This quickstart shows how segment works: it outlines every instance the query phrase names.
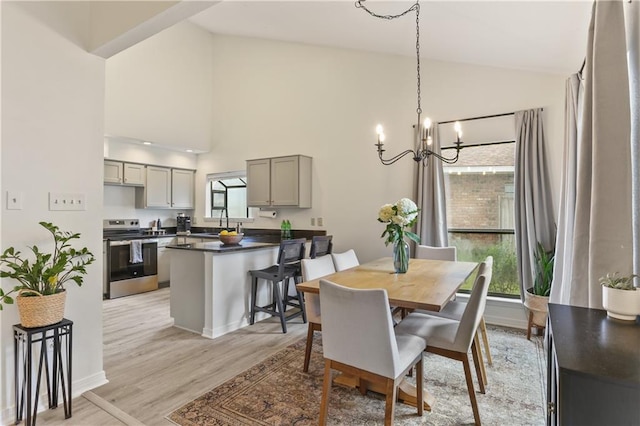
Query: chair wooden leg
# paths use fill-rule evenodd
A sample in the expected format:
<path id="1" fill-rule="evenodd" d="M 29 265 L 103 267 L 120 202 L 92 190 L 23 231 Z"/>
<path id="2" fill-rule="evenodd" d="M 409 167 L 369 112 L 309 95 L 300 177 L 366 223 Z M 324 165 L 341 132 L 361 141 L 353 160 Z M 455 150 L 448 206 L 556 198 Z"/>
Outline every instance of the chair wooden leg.
<path id="1" fill-rule="evenodd" d="M 472 343 L 471 348 L 472 355 L 475 367 L 481 394 L 485 394 L 485 384 L 486 380 L 483 376 L 483 368 L 484 366 L 481 358 L 479 355 L 479 341 L 477 333 Z M 468 355 L 464 357 L 468 359 Z"/>
<path id="2" fill-rule="evenodd" d="M 253 325 L 255 321 L 255 315 L 256 311 L 255 308 L 257 304 L 257 277 L 252 277 L 251 290 L 251 306 L 250 321 L 250 325 Z"/>
<path id="3" fill-rule="evenodd" d="M 462 359 L 467 386 L 473 412 L 475 424 L 479 426 L 481 425 L 480 417 L 475 392 L 474 386 L 467 354 L 465 354 Z"/>
<path id="4" fill-rule="evenodd" d="M 385 426 L 389 426 L 393 425 L 395 408 L 395 404 L 397 395 L 397 387 L 393 379 L 388 379 L 385 386 L 386 390 L 385 415 Z"/>
<path id="5" fill-rule="evenodd" d="M 273 292 L 275 297 L 275 301 L 277 309 L 276 309 L 279 314 L 280 319 L 283 333 L 287 333 L 286 321 L 285 314 L 285 307 L 281 293 L 279 287 L 278 282 L 273 282 Z"/>
<path id="6" fill-rule="evenodd" d="M 533 312 L 531 311 L 529 311 L 528 323 L 527 330 L 527 340 L 530 340 L 531 334 L 531 329 L 533 321 Z"/>
<path id="7" fill-rule="evenodd" d="M 331 361 L 325 358 L 325 366 L 323 382 L 323 390 L 321 402 L 320 411 L 319 425 L 322 426 L 326 425 L 328 413 L 328 405 L 330 397 L 331 381 Z"/>
<path id="8" fill-rule="evenodd" d="M 422 353 L 418 362 L 416 365 L 416 386 L 417 388 L 416 401 L 423 401 L 423 390 L 424 386 L 423 379 L 424 375 L 423 374 L 423 366 L 424 366 Z M 418 413 L 419 416 L 423 416 L 424 406 L 423 402 L 416 404 Z"/>
<path id="9" fill-rule="evenodd" d="M 482 352 L 480 344 L 480 338 L 479 331 L 476 331 L 474 338 L 474 342 L 472 347 L 475 346 L 474 361 L 475 366 L 477 371 L 479 370 L 480 374 L 478 377 L 479 381 L 482 380 L 483 386 L 488 384 L 485 366 L 483 361 Z"/>
<path id="10" fill-rule="evenodd" d="M 303 372 L 308 372 L 309 367 L 312 348 L 314 333 L 314 327 L 313 323 L 309 322 L 308 325 L 308 330 L 306 344 L 304 361 L 303 368 Z"/>
<path id="11" fill-rule="evenodd" d="M 480 325 L 480 329 L 484 346 L 484 350 L 486 357 L 488 365 L 493 366 L 492 359 L 490 348 L 488 340 L 488 336 L 485 321 L 483 316 L 481 319 Z"/>

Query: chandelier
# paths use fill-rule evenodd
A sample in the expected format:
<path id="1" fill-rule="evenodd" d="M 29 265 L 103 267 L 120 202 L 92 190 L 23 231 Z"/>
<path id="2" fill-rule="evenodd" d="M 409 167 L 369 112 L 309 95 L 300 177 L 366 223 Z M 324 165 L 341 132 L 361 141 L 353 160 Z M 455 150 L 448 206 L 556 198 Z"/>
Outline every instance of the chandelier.
<path id="1" fill-rule="evenodd" d="M 417 124 L 413 125 L 415 141 L 415 150 L 408 149 L 388 159 L 383 158 L 385 136 L 383 127 L 379 123 L 376 128 L 377 138 L 376 146 L 380 161 L 385 165 L 389 165 L 394 163 L 405 156 L 411 154 L 416 162 L 423 162 L 424 166 L 428 157 L 432 156 L 448 164 L 452 164 L 458 161 L 459 152 L 462 148 L 462 130 L 459 122 L 455 122 L 454 126 L 454 130 L 456 134 L 456 139 L 453 143 L 455 148 L 455 156 L 450 158 L 442 156 L 431 149 L 433 140 L 433 129 L 431 120 L 426 117 L 423 123 L 421 120 L 422 111 L 421 106 L 421 77 L 420 70 L 419 15 L 420 9 L 419 0 L 408 9 L 401 13 L 396 15 L 380 15 L 373 12 L 367 8 L 364 4 L 367 0 L 357 0 L 355 3 L 356 8 L 361 8 L 374 17 L 382 19 L 391 20 L 401 17 L 415 10 L 416 18 L 416 49 L 417 93 Z"/>

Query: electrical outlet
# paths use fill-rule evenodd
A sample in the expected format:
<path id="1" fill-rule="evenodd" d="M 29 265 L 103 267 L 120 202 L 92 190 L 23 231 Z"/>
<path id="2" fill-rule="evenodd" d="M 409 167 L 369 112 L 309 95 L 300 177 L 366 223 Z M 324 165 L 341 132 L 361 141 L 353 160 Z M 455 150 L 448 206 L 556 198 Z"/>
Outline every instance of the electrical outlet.
<path id="1" fill-rule="evenodd" d="M 316 222 L 315 218 L 311 218 L 311 226 L 315 226 Z"/>
<path id="2" fill-rule="evenodd" d="M 323 226 L 323 219 L 324 218 L 320 217 L 318 218 L 317 219 L 317 225 L 319 226 Z"/>
<path id="3" fill-rule="evenodd" d="M 79 193 L 57 193 L 49 192 L 49 210 L 54 211 L 79 211 L 86 210 L 85 204 L 86 202 L 85 194 Z"/>

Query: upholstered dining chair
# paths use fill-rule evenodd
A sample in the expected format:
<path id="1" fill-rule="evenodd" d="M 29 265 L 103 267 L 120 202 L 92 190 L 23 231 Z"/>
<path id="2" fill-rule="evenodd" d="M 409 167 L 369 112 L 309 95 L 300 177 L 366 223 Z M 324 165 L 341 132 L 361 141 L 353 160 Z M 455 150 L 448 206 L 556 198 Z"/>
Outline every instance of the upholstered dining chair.
<path id="1" fill-rule="evenodd" d="M 342 253 L 333 253 L 331 254 L 334 264 L 336 271 L 342 271 L 359 265 L 358 259 L 354 250 L 350 249 Z"/>
<path id="2" fill-rule="evenodd" d="M 380 385 L 385 391 L 386 396 L 384 425 L 393 425 L 394 411 L 398 385 L 408 370 L 415 366 L 417 371 L 417 400 L 422 402 L 423 352 L 426 346 L 425 341 L 420 337 L 395 333 L 390 312 L 386 289 L 352 289 L 321 279 L 319 285 L 323 325 L 322 338 L 325 363 L 322 400 L 320 410 L 320 425 L 325 425 L 327 421 L 332 381 L 331 370 L 336 369 L 358 378 L 362 393 L 365 382 Z M 417 404 L 418 415 L 423 416 L 423 404 Z"/>
<path id="3" fill-rule="evenodd" d="M 305 238 L 300 239 L 284 240 L 280 244 L 277 260 L 277 264 L 263 269 L 248 271 L 252 278 L 251 289 L 251 301 L 250 324 L 254 325 L 256 312 L 264 312 L 280 318 L 283 333 L 287 333 L 286 321 L 301 315 L 305 324 L 306 317 L 303 294 L 296 289 L 296 296 L 288 296 L 289 283 L 292 278 L 296 284 L 301 277 L 301 261 L 305 255 Z M 264 306 L 259 306 L 257 300 L 258 279 L 263 279 L 272 285 L 272 303 Z M 299 307 L 299 311 L 286 316 L 285 311 L 287 306 Z M 279 283 L 282 283 L 282 292 L 280 288 Z"/>
<path id="4" fill-rule="evenodd" d="M 332 253 L 332 235 L 325 235 L 323 236 L 312 236 L 309 258 L 314 259 L 317 257 L 324 256 Z"/>
<path id="5" fill-rule="evenodd" d="M 417 245 L 415 258 L 451 261 L 457 261 L 457 251 L 455 246 L 443 247 L 437 247 L 422 245 Z M 432 312 L 417 311 L 422 313 L 426 313 L 447 318 L 459 320 L 461 317 L 466 305 L 464 302 L 456 301 L 455 298 L 448 302 L 442 311 L 436 313 Z M 481 335 L 485 354 L 488 365 L 492 365 L 492 359 L 484 315 L 479 326 L 478 334 Z M 480 364 L 484 383 L 487 384 L 487 378 L 484 364 Z M 490 274 L 489 279 L 490 282 Z"/>
<path id="6" fill-rule="evenodd" d="M 487 266 L 492 264 L 493 259 L 489 256 L 486 261 L 480 264 L 479 270 L 469 299 L 460 321 L 415 312 L 408 315 L 395 329 L 396 333 L 410 334 L 424 338 L 427 345 L 425 351 L 457 360 L 462 362 L 473 413 L 475 424 L 480 426 L 481 422 L 468 356 L 469 351 L 471 350 L 475 365 L 481 394 L 486 392 L 479 367 L 479 361 L 474 338 L 485 308 L 489 282 L 486 272 Z"/>
<path id="7" fill-rule="evenodd" d="M 445 247 L 437 247 L 422 245 L 417 245 L 415 257 L 421 259 L 428 259 L 450 261 L 457 261 L 457 250 L 455 246 Z"/>
<path id="8" fill-rule="evenodd" d="M 421 311 L 415 311 L 417 312 L 426 313 L 431 315 L 460 321 L 465 311 L 466 303 L 456 300 L 447 303 L 443 309 L 439 312 Z M 486 356 L 487 364 L 492 366 L 492 360 L 484 316 L 483 315 L 476 333 L 474 337 L 478 351 L 479 356 L 482 358 L 482 353 L 479 335 L 482 339 L 484 348 L 484 355 Z M 490 255 L 484 263 L 484 274 L 486 275 L 487 287 L 491 284 L 493 259 Z M 480 367 L 483 383 L 487 386 L 488 382 L 485 368 L 483 362 L 481 362 Z"/>
<path id="9" fill-rule="evenodd" d="M 303 369 L 304 372 L 308 372 L 312 347 L 314 332 L 322 330 L 321 323 L 320 298 L 318 294 L 305 293 L 305 305 L 308 323 L 308 328 Z M 303 281 L 308 281 L 323 277 L 336 272 L 331 256 L 326 255 L 312 259 L 304 259 L 301 261 Z"/>

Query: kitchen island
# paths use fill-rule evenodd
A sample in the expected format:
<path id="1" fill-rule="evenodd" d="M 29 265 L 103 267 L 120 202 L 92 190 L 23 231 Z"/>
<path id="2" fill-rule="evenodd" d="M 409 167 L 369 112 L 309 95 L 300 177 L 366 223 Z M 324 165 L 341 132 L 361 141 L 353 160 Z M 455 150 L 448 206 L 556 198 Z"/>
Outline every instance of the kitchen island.
<path id="1" fill-rule="evenodd" d="M 170 307 L 170 314 L 173 318 L 176 327 L 200 334 L 204 337 L 212 339 L 245 326 L 249 324 L 251 279 L 247 271 L 265 268 L 276 263 L 279 244 L 244 241 L 237 245 L 227 245 L 217 242 L 169 245 L 172 250 L 170 258 L 170 280 L 171 284 Z M 268 286 L 259 286 L 258 301 L 267 305 L 272 298 Z M 259 313 L 255 320 L 267 318 L 269 314 Z"/>

